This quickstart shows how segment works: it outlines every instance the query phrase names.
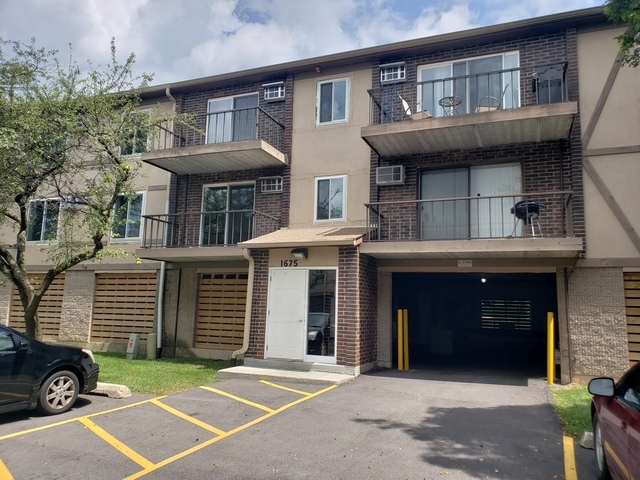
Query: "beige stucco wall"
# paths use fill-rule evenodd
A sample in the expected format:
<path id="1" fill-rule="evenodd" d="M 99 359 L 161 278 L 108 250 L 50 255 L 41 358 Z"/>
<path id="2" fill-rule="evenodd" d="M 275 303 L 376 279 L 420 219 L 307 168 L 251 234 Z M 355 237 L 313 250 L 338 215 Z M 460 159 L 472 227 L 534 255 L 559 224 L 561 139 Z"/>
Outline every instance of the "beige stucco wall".
<path id="1" fill-rule="evenodd" d="M 621 153 L 614 148 L 640 146 L 640 69 L 623 66 L 618 73 L 588 144 L 583 144 L 587 158 L 637 232 L 640 231 L 640 211 L 637 207 L 637 190 L 640 183 L 640 153 Z M 622 33 L 623 29 L 607 29 L 578 34 L 578 50 L 580 93 L 580 111 L 583 140 L 589 124 L 596 111 L 596 107 L 618 52 L 617 45 L 614 37 Z M 587 172 L 583 170 L 584 184 L 587 258 L 596 259 L 640 258 L 640 254 Z M 595 149 L 610 149 L 603 155 L 587 155 Z"/>
<path id="2" fill-rule="evenodd" d="M 357 65 L 345 69 L 296 76 L 294 88 L 292 147 L 291 168 L 291 198 L 290 227 L 295 228 L 307 227 L 315 225 L 365 225 L 365 210 L 364 205 L 369 199 L 369 171 L 370 149 L 360 136 L 360 128 L 369 124 L 369 98 L 367 91 L 371 86 L 371 65 Z M 314 223 L 314 207 L 315 177 L 336 175 L 347 174 L 347 211 L 346 222 Z M 316 105 L 318 81 L 348 77 L 350 81 L 348 101 L 348 121 L 344 123 L 316 126 Z"/>

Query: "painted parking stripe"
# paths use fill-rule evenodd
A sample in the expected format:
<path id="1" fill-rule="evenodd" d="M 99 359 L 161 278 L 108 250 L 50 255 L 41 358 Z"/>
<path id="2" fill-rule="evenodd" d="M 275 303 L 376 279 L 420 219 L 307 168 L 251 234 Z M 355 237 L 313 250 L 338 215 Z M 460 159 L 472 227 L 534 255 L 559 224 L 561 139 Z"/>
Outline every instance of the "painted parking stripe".
<path id="1" fill-rule="evenodd" d="M 89 418 L 114 412 L 151 402 L 151 401 L 161 399 L 166 397 L 166 395 L 154 398 L 153 398 L 115 408 L 86 415 L 50 424 L 47 425 L 26 430 L 23 430 L 2 436 L 0 436 L 0 441 L 36 432 L 79 421 L 84 418 Z"/>
<path id="2" fill-rule="evenodd" d="M 151 403 L 158 406 L 168 412 L 176 416 L 189 422 L 202 428 L 219 436 L 227 434 L 226 432 L 216 428 L 191 416 L 177 410 L 159 401 L 154 399 Z"/>
<path id="3" fill-rule="evenodd" d="M 563 436 L 564 466 L 565 464 L 565 480 L 577 480 L 577 475 L 575 461 L 574 442 L 572 437 Z"/>
<path id="4" fill-rule="evenodd" d="M 8 469 L 2 461 L 0 459 L 0 479 L 5 480 L 14 480 L 14 478 L 11 474 Z"/>
<path id="5" fill-rule="evenodd" d="M 87 418 L 81 418 L 79 421 L 99 437 L 136 463 L 145 469 L 151 468 L 154 464 L 118 440 L 113 436 Z"/>
<path id="6" fill-rule="evenodd" d="M 189 455 L 226 438 L 249 428 L 290 408 L 338 387 L 336 385 L 332 385 L 315 393 L 310 394 L 270 412 L 247 423 L 229 431 L 224 434 L 202 443 L 165 460 L 159 462 L 150 467 L 131 476 L 125 478 L 125 480 L 135 480 Z M 210 387 L 200 387 L 208 389 Z"/>
<path id="7" fill-rule="evenodd" d="M 270 382 L 264 380 L 260 380 L 259 382 L 268 386 L 274 387 L 280 389 L 294 393 L 305 396 L 311 395 L 311 393 L 287 387 Z"/>
<path id="8" fill-rule="evenodd" d="M 200 388 L 207 390 L 234 400 L 254 407 L 262 410 L 269 413 L 273 413 L 275 411 L 270 408 L 265 406 L 251 401 L 228 393 L 214 388 L 205 386 L 201 386 Z"/>

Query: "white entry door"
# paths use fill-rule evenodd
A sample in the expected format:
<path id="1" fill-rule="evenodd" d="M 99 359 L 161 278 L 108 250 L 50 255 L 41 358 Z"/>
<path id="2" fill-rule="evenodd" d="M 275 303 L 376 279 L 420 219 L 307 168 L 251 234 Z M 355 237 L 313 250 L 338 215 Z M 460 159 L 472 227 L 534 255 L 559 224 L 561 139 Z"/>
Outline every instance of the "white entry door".
<path id="1" fill-rule="evenodd" d="M 286 269 L 272 269 L 270 273 L 267 321 L 267 334 L 266 357 L 271 358 L 302 360 L 304 355 L 307 302 L 307 293 L 306 270 Z"/>

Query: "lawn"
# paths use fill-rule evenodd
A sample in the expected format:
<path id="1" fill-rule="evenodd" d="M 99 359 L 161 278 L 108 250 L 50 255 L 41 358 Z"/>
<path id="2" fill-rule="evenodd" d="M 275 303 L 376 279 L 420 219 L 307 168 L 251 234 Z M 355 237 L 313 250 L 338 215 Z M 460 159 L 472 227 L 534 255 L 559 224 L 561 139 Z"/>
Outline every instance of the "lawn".
<path id="1" fill-rule="evenodd" d="M 578 385 L 571 385 L 567 386 L 557 385 L 552 385 L 551 390 L 554 404 L 554 408 L 562 423 L 565 434 L 574 437 L 578 438 L 586 431 L 592 431 L 590 412 L 590 404 L 591 396 L 588 392 L 586 386 Z"/>
<path id="2" fill-rule="evenodd" d="M 100 366 L 99 381 L 109 383 L 126 385 L 132 392 L 159 395 L 163 395 L 186 390 L 190 388 L 208 384 L 218 381 L 217 371 L 230 366 L 230 362 L 226 361 L 195 358 L 165 358 L 150 360 L 139 358 L 135 360 L 127 360 L 125 354 L 94 352 L 95 359 Z"/>

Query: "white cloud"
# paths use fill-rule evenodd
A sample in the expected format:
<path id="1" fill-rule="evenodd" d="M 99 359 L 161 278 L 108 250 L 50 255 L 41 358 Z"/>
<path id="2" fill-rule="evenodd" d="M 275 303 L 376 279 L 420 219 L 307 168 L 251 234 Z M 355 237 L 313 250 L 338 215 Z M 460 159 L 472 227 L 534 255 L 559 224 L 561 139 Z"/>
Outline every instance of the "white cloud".
<path id="1" fill-rule="evenodd" d="M 74 43 L 74 55 L 78 60 L 91 59 L 95 64 L 108 61 L 110 39 L 115 36 L 120 58 L 134 51 L 138 61 L 138 71 L 156 72 L 154 83 L 163 83 L 245 69 L 455 31 L 597 5 L 594 0 L 544 0 L 522 4 L 507 0 L 460 1 L 453 2 L 406 0 L 179 0 L 49 0 L 0 0 L 0 37 L 25 41 L 35 36 L 39 45 L 64 50 L 69 42 Z"/>

